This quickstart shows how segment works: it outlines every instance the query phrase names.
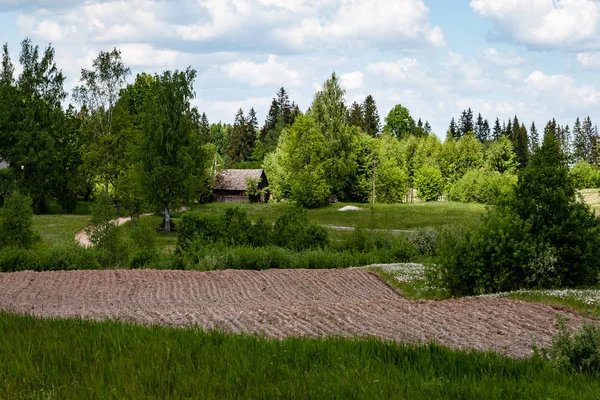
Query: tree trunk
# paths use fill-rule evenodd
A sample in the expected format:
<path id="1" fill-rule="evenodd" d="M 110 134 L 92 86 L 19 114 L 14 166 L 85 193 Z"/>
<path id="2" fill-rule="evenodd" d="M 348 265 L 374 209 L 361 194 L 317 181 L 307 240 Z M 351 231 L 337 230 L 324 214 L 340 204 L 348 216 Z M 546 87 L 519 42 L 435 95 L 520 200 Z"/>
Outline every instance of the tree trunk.
<path id="1" fill-rule="evenodd" d="M 167 233 L 171 232 L 171 220 L 170 211 L 168 207 L 166 207 L 165 210 L 164 215 L 163 228 L 164 232 L 168 232 Z"/>

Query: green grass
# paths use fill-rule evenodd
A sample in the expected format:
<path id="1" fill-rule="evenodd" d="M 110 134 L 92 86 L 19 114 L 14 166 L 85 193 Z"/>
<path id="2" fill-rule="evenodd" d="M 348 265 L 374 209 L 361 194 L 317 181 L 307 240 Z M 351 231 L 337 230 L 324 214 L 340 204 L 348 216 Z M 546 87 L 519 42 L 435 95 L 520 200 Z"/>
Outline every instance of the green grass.
<path id="1" fill-rule="evenodd" d="M 561 373 L 540 359 L 513 360 L 493 353 L 454 351 L 435 345 L 415 346 L 386 343 L 376 340 L 326 339 L 291 339 L 272 341 L 254 337 L 229 335 L 217 332 L 205 333 L 197 330 L 139 326 L 108 322 L 97 323 L 74 320 L 38 320 L 31 318 L 0 313 L 0 398 L 22 399 L 143 398 L 171 399 L 192 398 L 219 399 L 520 399 L 598 399 L 600 381 L 589 376 L 571 373 Z"/>
<path id="2" fill-rule="evenodd" d="M 51 214 L 47 215 L 34 215 L 33 220 L 33 230 L 41 236 L 41 245 L 45 246 L 49 246 L 58 241 L 72 239 L 73 241 L 77 232 L 78 232 L 90 224 L 91 217 L 88 215 L 72 215 Z"/>
<path id="3" fill-rule="evenodd" d="M 506 294 L 502 294 L 501 297 L 504 297 L 532 302 L 552 305 L 565 306 L 577 310 L 590 317 L 596 318 L 600 318 L 600 290 L 589 290 L 589 292 L 595 292 L 595 297 L 592 301 L 583 297 L 567 293 L 570 291 L 541 291 L 532 290 L 530 291 L 523 291 L 513 292 Z"/>
<path id="4" fill-rule="evenodd" d="M 448 202 L 435 202 L 433 203 L 416 203 L 387 205 L 383 204 L 378 204 L 373 207 L 369 205 L 352 204 L 366 209 L 364 211 L 354 212 L 338 212 L 339 209 L 350 204 L 336 204 L 326 207 L 308 211 L 309 216 L 321 224 L 327 225 L 351 227 L 360 226 L 379 229 L 402 230 L 410 230 L 427 227 L 441 228 L 445 226 L 472 226 L 477 224 L 485 212 L 486 206 L 479 204 L 471 204 Z M 268 222 L 274 222 L 290 205 L 283 203 L 261 204 L 239 203 L 241 204 L 213 203 L 206 205 L 197 205 L 191 208 L 195 211 L 207 213 L 219 213 L 232 206 L 238 206 L 246 210 L 253 220 L 261 216 Z"/>

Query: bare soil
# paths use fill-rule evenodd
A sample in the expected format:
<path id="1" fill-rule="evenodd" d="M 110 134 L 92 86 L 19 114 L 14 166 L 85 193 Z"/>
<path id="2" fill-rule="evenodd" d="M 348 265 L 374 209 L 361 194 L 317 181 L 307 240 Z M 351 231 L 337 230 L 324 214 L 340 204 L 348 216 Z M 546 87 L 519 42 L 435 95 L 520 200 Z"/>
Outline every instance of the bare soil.
<path id="1" fill-rule="evenodd" d="M 434 341 L 453 348 L 491 350 L 515 357 L 530 356 L 533 342 L 540 347 L 548 346 L 555 332 L 555 315 L 559 314 L 569 318 L 571 326 L 580 326 L 586 318 L 569 309 L 506 299 L 484 298 L 468 298 L 443 301 L 409 301 L 398 294 L 376 275 L 363 270 L 348 270 L 309 270 L 225 271 L 208 272 L 143 270 L 1 273 L 0 278 L 0 309 L 47 318 L 82 318 L 96 320 L 112 319 L 145 324 L 157 324 L 182 327 L 196 325 L 204 329 L 221 329 L 234 333 L 250 333 L 272 338 L 292 336 L 322 337 L 329 336 L 358 337 L 376 337 L 403 342 L 420 343 Z"/>

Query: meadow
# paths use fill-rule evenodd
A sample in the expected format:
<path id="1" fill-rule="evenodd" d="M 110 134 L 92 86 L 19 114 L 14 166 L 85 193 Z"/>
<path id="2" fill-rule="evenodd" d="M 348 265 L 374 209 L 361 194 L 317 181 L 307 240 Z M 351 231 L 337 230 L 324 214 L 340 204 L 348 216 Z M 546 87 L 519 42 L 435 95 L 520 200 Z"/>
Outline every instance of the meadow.
<path id="1" fill-rule="evenodd" d="M 600 392 L 600 381 L 591 376 L 557 371 L 537 357 L 521 360 L 510 359 L 490 352 L 455 351 L 433 344 L 418 346 L 388 343 L 373 339 L 361 340 L 336 338 L 326 339 L 310 339 L 294 338 L 273 341 L 249 336 L 160 327 L 148 327 L 112 322 L 91 322 L 76 320 L 38 320 L 31 317 L 0 314 L 0 398 L 74 399 L 89 398 L 154 398 L 166 399 L 197 398 L 213 399 L 284 398 L 322 399 L 326 398 L 369 399 L 407 398 L 414 399 L 512 399 L 520 398 L 597 399 Z"/>

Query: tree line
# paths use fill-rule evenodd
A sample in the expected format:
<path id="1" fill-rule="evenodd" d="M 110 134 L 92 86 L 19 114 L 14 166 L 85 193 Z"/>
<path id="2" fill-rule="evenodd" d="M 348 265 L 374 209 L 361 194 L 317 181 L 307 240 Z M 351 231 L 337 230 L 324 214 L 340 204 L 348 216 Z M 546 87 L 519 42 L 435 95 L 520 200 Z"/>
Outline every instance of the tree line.
<path id="1" fill-rule="evenodd" d="M 444 143 L 435 135 L 428 121 L 413 117 L 405 106 L 397 104 L 381 122 L 375 99 L 370 94 L 360 103 L 347 104 L 338 76 L 334 72 L 316 94 L 309 108 L 303 113 L 283 87 L 276 93 L 262 127 L 254 109 L 237 111 L 233 123 L 210 123 L 207 115 L 190 105 L 196 94 L 193 88 L 196 72 L 190 67 L 183 71 L 168 71 L 152 75 L 141 72 L 128 84 L 131 72 L 124 63 L 118 50 L 98 53 L 90 69 L 82 69 L 78 85 L 72 92 L 72 104 L 66 105 L 65 78 L 55 61 L 55 49 L 51 46 L 41 49 L 26 38 L 22 43 L 18 60 L 23 71 L 17 77 L 7 44 L 3 46 L 0 76 L 0 158 L 10 165 L 0 172 L 0 198 L 16 189 L 32 198 L 36 213 L 47 213 L 51 200 L 56 201 L 66 213 L 74 211 L 77 197 L 89 198 L 101 190 L 111 195 L 119 213 L 135 214 L 144 208 L 152 207 L 165 213 L 164 229 L 169 230 L 172 210 L 189 201 L 211 201 L 213 176 L 222 168 L 265 168 L 270 182 L 270 191 L 277 200 L 291 199 L 306 207 L 315 207 L 335 201 L 373 202 L 397 202 L 413 200 L 415 193 L 427 202 L 444 198 L 449 200 L 491 202 L 514 187 L 517 171 L 527 166 L 531 155 L 540 144 L 535 123 L 528 130 L 518 117 L 502 123 L 497 117 L 493 126 L 479 114 L 476 119 L 471 109 L 465 110 L 457 120 L 452 118 Z M 544 133 L 551 131 L 578 173 L 588 179 L 592 171 L 600 182 L 597 129 L 589 117 L 575 122 L 573 130 L 552 120 L 544 128 Z"/>

